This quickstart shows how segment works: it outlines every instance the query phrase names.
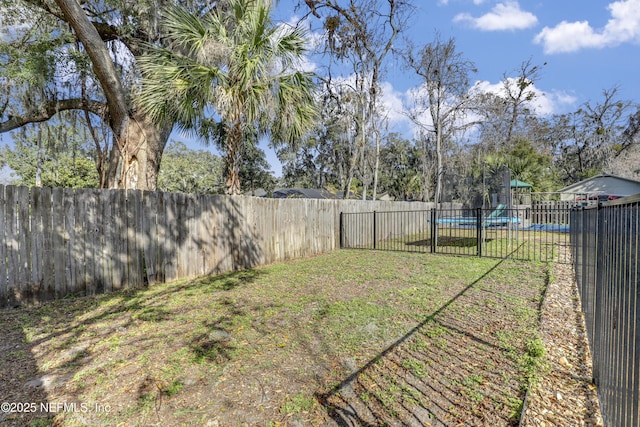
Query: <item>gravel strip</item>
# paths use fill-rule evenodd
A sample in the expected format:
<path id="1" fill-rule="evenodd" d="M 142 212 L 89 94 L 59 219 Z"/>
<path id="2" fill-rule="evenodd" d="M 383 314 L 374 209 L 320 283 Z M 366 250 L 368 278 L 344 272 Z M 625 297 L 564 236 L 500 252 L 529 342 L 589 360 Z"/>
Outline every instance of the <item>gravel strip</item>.
<path id="1" fill-rule="evenodd" d="M 542 379 L 529 392 L 524 413 L 520 425 L 524 427 L 579 426 L 603 426 L 603 423 L 595 387 L 592 383 L 592 365 L 583 316 L 580 309 L 580 301 L 572 265 L 555 263 L 553 273 L 553 282 L 548 286 L 542 308 L 541 333 L 546 351 L 545 357 L 547 365 L 547 369 Z M 570 257 L 569 253 L 560 255 Z"/>

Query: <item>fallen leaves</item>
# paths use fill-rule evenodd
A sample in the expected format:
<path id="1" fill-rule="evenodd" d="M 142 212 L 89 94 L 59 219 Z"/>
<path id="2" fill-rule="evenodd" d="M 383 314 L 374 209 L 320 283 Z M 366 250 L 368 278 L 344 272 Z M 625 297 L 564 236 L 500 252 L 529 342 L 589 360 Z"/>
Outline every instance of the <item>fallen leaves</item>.
<path id="1" fill-rule="evenodd" d="M 584 324 L 584 320 L 580 310 L 580 302 L 572 266 L 568 264 L 554 264 L 554 275 L 556 280 L 549 284 L 542 307 L 541 332 L 546 351 L 546 359 L 549 369 L 537 385 L 530 390 L 521 423 L 522 427 L 592 426 L 597 427 L 603 426 L 596 390 L 591 381 L 591 361 Z"/>

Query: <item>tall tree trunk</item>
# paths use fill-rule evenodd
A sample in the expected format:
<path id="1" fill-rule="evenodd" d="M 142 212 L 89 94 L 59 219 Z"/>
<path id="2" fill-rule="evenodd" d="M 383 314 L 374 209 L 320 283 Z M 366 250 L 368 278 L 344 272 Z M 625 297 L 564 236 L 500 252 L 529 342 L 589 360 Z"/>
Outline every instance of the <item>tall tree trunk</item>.
<path id="1" fill-rule="evenodd" d="M 357 140 L 353 140 L 353 151 L 349 160 L 349 166 L 347 172 L 347 176 L 345 182 L 345 186 L 343 195 L 343 199 L 350 199 L 350 190 L 357 162 L 358 148 Z M 347 132 L 348 143 L 351 145 L 351 132 Z M 357 138 L 357 135 L 354 137 Z"/>
<path id="2" fill-rule="evenodd" d="M 421 188 L 421 202 L 429 202 L 429 181 L 430 183 L 429 171 L 427 145 L 427 140 L 425 135 L 421 134 L 418 141 L 420 144 L 420 160 L 421 172 L 420 176 Z"/>
<path id="3" fill-rule="evenodd" d="M 380 158 L 380 149 L 381 141 L 380 133 L 377 127 L 377 124 L 374 123 L 373 128 L 374 126 L 374 133 L 376 141 L 375 162 L 374 166 L 373 189 L 372 200 L 376 202 L 377 194 L 378 177 Z"/>
<path id="4" fill-rule="evenodd" d="M 38 187 L 42 187 L 42 169 L 44 161 L 44 145 L 42 139 L 42 127 L 38 125 L 37 136 L 37 152 L 36 163 L 35 186 Z"/>
<path id="5" fill-rule="evenodd" d="M 370 181 L 368 174 L 367 165 L 367 160 L 366 158 L 367 154 L 366 145 L 366 141 L 364 133 L 364 127 L 363 125 L 362 139 L 361 145 L 362 143 L 361 152 L 361 162 L 360 160 L 361 168 L 361 175 L 360 173 L 361 183 L 363 188 L 362 193 L 362 201 L 366 200 L 368 188 Z"/>
<path id="6" fill-rule="evenodd" d="M 93 23 L 88 18 L 85 11 L 77 0 L 55 0 L 83 46 L 91 60 L 93 68 L 106 97 L 108 109 L 107 121 L 113 133 L 114 140 L 109 156 L 109 165 L 105 176 L 101 175 L 101 186 L 108 188 L 126 188 L 148 190 L 155 190 L 160 163 L 163 152 L 173 125 L 156 126 L 148 117 L 140 113 L 132 112 L 118 72 L 111 58 L 110 53 Z"/>
<path id="7" fill-rule="evenodd" d="M 242 149 L 243 137 L 242 126 L 240 122 L 236 121 L 228 132 L 226 143 L 227 183 L 226 181 L 227 190 L 227 194 L 232 195 L 237 195 L 241 194 L 240 170 L 242 163 Z"/>
<path id="8" fill-rule="evenodd" d="M 119 137 L 115 136 L 109 159 L 109 165 L 106 176 L 101 178 L 101 187 L 114 189 L 123 188 L 155 191 L 162 155 L 173 126 L 167 125 L 160 127 L 152 122 L 149 117 L 139 113 L 133 115 L 127 120 L 122 133 Z"/>
<path id="9" fill-rule="evenodd" d="M 344 190 L 343 195 L 343 199 L 349 199 L 350 197 L 350 190 L 353 178 L 355 167 L 355 159 L 352 158 L 350 162 L 349 168 L 345 182 Z"/>
<path id="10" fill-rule="evenodd" d="M 442 140 L 441 132 L 437 131 L 436 134 L 436 158 L 437 156 L 436 165 L 436 185 L 434 201 L 437 209 L 441 200 L 442 186 L 442 182 L 444 173 L 443 166 Z M 440 124 L 438 124 L 438 129 L 440 128 Z"/>

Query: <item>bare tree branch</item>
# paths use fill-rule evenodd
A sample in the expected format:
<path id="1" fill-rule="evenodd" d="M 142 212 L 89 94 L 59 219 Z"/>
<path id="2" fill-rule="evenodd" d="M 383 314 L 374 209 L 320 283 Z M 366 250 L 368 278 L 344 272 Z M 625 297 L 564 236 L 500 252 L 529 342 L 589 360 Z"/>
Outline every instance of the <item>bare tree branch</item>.
<path id="1" fill-rule="evenodd" d="M 107 114 L 107 108 L 105 104 L 101 102 L 81 99 L 79 98 L 66 100 L 50 101 L 37 110 L 31 111 L 19 116 L 9 116 L 7 121 L 0 122 L 0 133 L 4 133 L 18 128 L 30 123 L 37 123 L 47 121 L 60 111 L 75 110 L 85 110 L 103 117 Z"/>
<path id="2" fill-rule="evenodd" d="M 124 129 L 128 118 L 128 108 L 123 87 L 108 50 L 95 27 L 88 18 L 81 6 L 76 0 L 55 0 L 62 10 L 69 23 L 84 46 L 93 64 L 93 68 L 106 96 L 110 114 L 110 123 L 115 135 L 120 136 Z"/>

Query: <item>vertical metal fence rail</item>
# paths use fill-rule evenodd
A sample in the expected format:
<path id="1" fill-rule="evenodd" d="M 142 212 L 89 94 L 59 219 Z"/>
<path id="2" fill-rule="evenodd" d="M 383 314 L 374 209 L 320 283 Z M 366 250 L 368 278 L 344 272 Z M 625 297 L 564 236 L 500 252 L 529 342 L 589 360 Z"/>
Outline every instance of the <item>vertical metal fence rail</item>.
<path id="1" fill-rule="evenodd" d="M 448 209 L 412 211 L 380 211 L 360 213 L 340 213 L 340 242 L 342 248 L 375 249 L 380 250 L 437 253 L 457 255 L 503 258 L 547 262 L 555 260 L 566 263 L 570 262 L 569 254 L 562 259 L 557 259 L 558 255 L 566 253 L 558 250 L 558 246 L 567 246 L 571 243 L 568 232 L 569 224 L 569 216 L 565 210 L 546 208 L 544 216 L 538 214 L 535 218 L 545 218 L 551 221 L 562 221 L 564 223 L 530 224 L 531 210 L 479 209 Z"/>
<path id="2" fill-rule="evenodd" d="M 482 258 L 483 236 L 483 229 L 482 222 L 483 216 L 481 207 L 476 210 L 476 230 L 477 252 L 477 256 Z"/>
<path id="3" fill-rule="evenodd" d="M 437 250 L 438 230 L 438 209 L 432 209 L 430 217 L 430 237 L 429 241 L 430 245 L 430 252 L 435 254 Z"/>
<path id="4" fill-rule="evenodd" d="M 339 245 L 340 249 L 344 249 L 345 248 L 344 235 L 345 230 L 344 217 L 344 213 L 340 211 L 339 218 Z"/>
<path id="5" fill-rule="evenodd" d="M 369 249 L 393 251 L 424 252 L 431 252 L 431 229 L 430 220 L 431 210 L 418 210 L 414 211 L 397 211 L 389 212 L 379 211 L 360 213 L 352 213 L 340 212 L 340 236 L 341 248 L 352 249 Z"/>
<path id="6" fill-rule="evenodd" d="M 582 301 L 582 306 L 593 359 L 593 380 L 597 387 L 605 424 L 609 426 L 640 427 L 640 329 L 638 323 L 640 316 L 640 283 L 638 274 L 639 264 L 638 250 L 640 226 L 640 196 L 623 200 L 605 203 L 595 208 L 574 209 L 571 213 L 573 226 L 571 234 L 575 263 L 576 277 Z"/>
<path id="7" fill-rule="evenodd" d="M 376 232 L 376 211 L 373 211 L 372 215 L 373 229 L 373 233 L 372 237 L 373 241 L 373 249 L 376 249 L 376 243 L 377 239 Z"/>

